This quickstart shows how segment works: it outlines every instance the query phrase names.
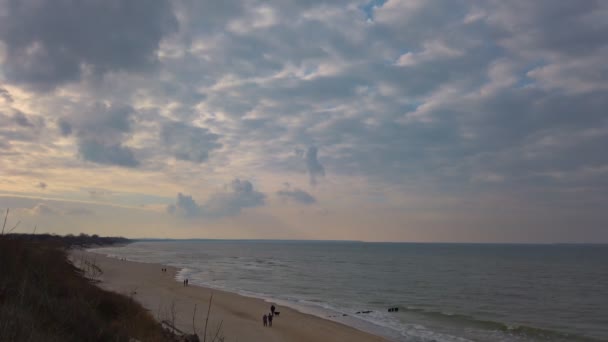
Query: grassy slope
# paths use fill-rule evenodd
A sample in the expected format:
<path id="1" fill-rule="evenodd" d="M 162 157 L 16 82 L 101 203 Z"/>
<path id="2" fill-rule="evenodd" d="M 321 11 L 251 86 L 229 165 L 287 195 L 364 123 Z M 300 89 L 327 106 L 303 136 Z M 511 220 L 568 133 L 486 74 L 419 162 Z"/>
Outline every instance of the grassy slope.
<path id="1" fill-rule="evenodd" d="M 129 341 L 130 337 L 143 341 L 163 341 L 172 340 L 171 336 L 166 336 L 161 327 L 148 312 L 137 303 L 128 297 L 103 290 L 92 284 L 68 261 L 64 246 L 56 242 L 36 242 L 0 236 L 0 341 Z"/>

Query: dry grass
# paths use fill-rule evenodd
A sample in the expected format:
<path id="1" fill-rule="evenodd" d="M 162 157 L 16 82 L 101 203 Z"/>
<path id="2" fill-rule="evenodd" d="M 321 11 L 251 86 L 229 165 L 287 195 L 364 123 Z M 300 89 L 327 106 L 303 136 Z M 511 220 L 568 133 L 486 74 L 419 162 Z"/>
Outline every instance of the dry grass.
<path id="1" fill-rule="evenodd" d="M 11 238 L 6 235 L 0 237 L 0 341 L 128 341 L 132 338 L 142 341 L 169 341 L 175 338 L 167 334 L 148 312 L 129 297 L 102 290 L 94 285 L 75 267 L 69 262 L 63 245 L 56 242 L 37 242 Z"/>

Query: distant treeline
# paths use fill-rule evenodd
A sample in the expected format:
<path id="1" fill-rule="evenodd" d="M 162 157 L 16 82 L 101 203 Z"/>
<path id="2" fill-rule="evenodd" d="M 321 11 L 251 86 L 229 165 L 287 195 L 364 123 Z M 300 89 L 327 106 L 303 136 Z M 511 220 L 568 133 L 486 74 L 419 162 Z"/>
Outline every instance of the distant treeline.
<path id="1" fill-rule="evenodd" d="M 93 235 L 82 234 L 76 235 L 69 234 L 64 236 L 51 234 L 16 234 L 14 233 L 9 235 L 5 235 L 5 238 L 10 239 L 37 242 L 43 242 L 54 243 L 62 245 L 65 247 L 81 247 L 100 246 L 116 244 L 123 244 L 130 243 L 133 241 L 123 237 L 101 237 L 95 234 Z"/>

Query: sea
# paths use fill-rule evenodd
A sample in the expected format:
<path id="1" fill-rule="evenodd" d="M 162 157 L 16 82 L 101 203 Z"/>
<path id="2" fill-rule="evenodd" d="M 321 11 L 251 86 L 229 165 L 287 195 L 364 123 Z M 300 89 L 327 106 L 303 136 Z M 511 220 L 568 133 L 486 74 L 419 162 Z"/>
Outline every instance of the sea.
<path id="1" fill-rule="evenodd" d="M 259 298 L 284 306 L 345 324 L 386 338 L 391 341 L 437 342 L 494 341 L 608 341 L 608 245 L 459 244 L 411 243 L 380 243 L 324 241 L 198 240 L 145 240 L 126 245 L 93 249 L 109 256 L 142 262 L 161 263 L 179 268 L 178 280 L 188 278 L 191 283 Z"/>

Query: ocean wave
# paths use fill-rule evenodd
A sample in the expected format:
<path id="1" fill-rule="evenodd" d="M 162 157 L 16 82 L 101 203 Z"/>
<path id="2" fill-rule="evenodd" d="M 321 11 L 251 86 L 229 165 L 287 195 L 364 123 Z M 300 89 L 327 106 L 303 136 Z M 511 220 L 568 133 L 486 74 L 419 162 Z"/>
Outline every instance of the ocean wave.
<path id="1" fill-rule="evenodd" d="M 180 268 L 176 276 L 178 281 L 184 278 L 190 279 L 190 283 L 257 298 L 319 317 L 336 321 L 395 341 L 422 342 L 455 342 L 478 341 L 513 342 L 548 341 L 599 341 L 585 336 L 589 334 L 597 338 L 604 335 L 605 330 L 601 330 L 601 323 L 590 326 L 590 330 L 583 330 L 587 323 L 582 319 L 599 316 L 581 315 L 582 304 L 569 314 L 565 311 L 555 311 L 561 314 L 549 315 L 549 309 L 530 299 L 523 301 L 533 313 L 520 312 L 523 306 L 505 305 L 504 301 L 488 302 L 491 298 L 479 298 L 479 304 L 485 304 L 484 311 L 467 310 L 472 306 L 454 298 L 449 306 L 445 299 L 452 293 L 448 281 L 440 287 L 418 286 L 418 282 L 408 283 L 408 279 L 418 277 L 425 281 L 434 275 L 405 273 L 384 276 L 382 267 L 375 268 L 361 258 L 335 268 L 336 262 L 315 263 L 314 267 L 310 265 L 311 255 L 316 257 L 317 248 L 310 252 L 305 248 L 294 251 L 290 247 L 288 256 L 278 253 L 268 256 L 266 247 L 252 244 L 252 252 L 241 256 L 240 246 L 232 247 L 206 244 L 204 254 L 199 246 L 167 244 L 133 244 L 127 247 L 96 250 L 114 257 L 126 257 L 130 260 L 145 262 L 157 262 Z M 509 302 L 514 298 L 538 298 L 531 293 L 514 294 L 507 290 Z M 399 312 L 387 312 L 387 307 L 399 306 Z M 359 254 L 340 254 L 338 249 L 334 254 L 344 258 Z M 372 311 L 365 314 L 356 314 L 357 311 Z M 523 324 L 509 323 L 518 320 Z"/>
<path id="2" fill-rule="evenodd" d="M 439 321 L 443 320 L 461 324 L 461 325 L 480 328 L 485 330 L 496 331 L 515 337 L 520 337 L 536 341 L 570 341 L 593 342 L 601 342 L 592 338 L 553 330 L 525 325 L 519 324 L 513 324 L 476 318 L 471 316 L 446 312 L 428 310 L 410 306 L 400 308 L 400 310 L 425 316 Z"/>

